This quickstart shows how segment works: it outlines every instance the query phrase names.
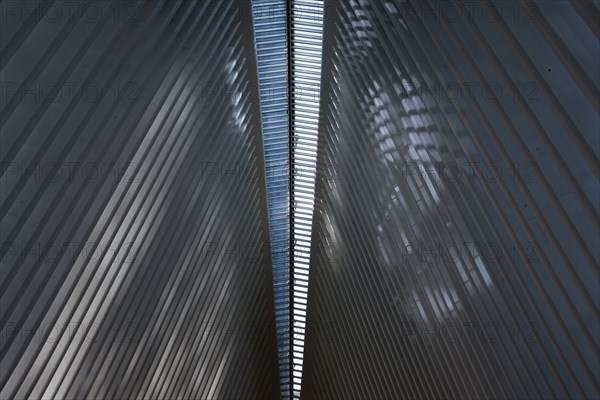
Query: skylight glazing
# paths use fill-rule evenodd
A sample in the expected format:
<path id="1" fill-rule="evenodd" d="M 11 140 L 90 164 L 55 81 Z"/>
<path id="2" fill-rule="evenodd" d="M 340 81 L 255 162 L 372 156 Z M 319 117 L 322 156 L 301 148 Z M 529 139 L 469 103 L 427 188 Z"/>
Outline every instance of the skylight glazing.
<path id="1" fill-rule="evenodd" d="M 282 398 L 300 397 L 308 288 L 311 233 L 314 199 L 321 70 L 323 22 L 323 1 L 253 0 L 253 8 L 258 64 L 260 96 L 267 181 L 268 202 L 275 292 L 275 304 Z M 293 175 L 290 188 L 289 163 L 291 153 Z M 290 299 L 290 270 L 293 274 L 292 299 Z M 290 268 L 290 245 L 293 241 L 292 264 Z M 290 151 L 290 127 L 292 131 L 293 147 Z M 294 206 L 290 217 L 290 192 Z M 288 106 L 291 106 L 291 125 L 288 117 Z M 291 103 L 287 94 L 291 92 Z M 293 342 L 289 335 L 293 331 Z M 292 237 L 290 242 L 290 226 Z"/>
<path id="2" fill-rule="evenodd" d="M 291 0 L 291 41 L 292 117 L 293 147 L 292 151 L 293 175 L 293 239 L 294 243 L 293 266 L 293 366 L 292 377 L 294 398 L 299 398 L 301 386 L 308 286 L 312 219 L 313 215 L 320 92 L 323 25 L 323 1 L 301 1 Z"/>
<path id="3" fill-rule="evenodd" d="M 268 205 L 273 269 L 277 340 L 279 359 L 281 394 L 282 398 L 289 398 L 290 390 L 290 279 L 289 256 L 290 251 L 289 196 L 289 133 L 288 110 L 288 79 L 287 12 L 285 0 L 253 0 L 253 7 L 261 110 L 265 159 Z"/>

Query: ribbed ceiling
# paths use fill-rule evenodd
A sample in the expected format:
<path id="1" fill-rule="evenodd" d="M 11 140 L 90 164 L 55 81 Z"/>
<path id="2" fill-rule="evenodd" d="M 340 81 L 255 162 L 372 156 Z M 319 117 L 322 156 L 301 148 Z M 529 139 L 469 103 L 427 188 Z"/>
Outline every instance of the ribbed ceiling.
<path id="1" fill-rule="evenodd" d="M 0 381 L 1 399 L 64 399 L 279 398 L 270 244 L 255 53 L 250 3 L 229 1 L 67 2 L 26 2 L 2 2 L 2 77 L 1 142 L 2 175 L 0 218 L 2 227 Z"/>
<path id="2" fill-rule="evenodd" d="M 599 207 L 598 158 L 600 154 L 598 3 L 582 1 L 384 1 L 344 0 L 327 3 L 326 16 L 319 146 L 302 399 L 401 399 L 596 398 L 600 397 L 599 236 Z"/>

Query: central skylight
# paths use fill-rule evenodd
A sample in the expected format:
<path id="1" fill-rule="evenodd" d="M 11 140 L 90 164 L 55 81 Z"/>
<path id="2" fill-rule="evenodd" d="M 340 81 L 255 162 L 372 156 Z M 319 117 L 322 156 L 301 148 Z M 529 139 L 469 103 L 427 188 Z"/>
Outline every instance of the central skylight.
<path id="1" fill-rule="evenodd" d="M 323 20 L 323 1 L 253 0 L 253 9 L 258 67 L 261 110 L 266 169 L 269 217 L 274 282 L 275 306 L 282 398 L 299 398 L 301 386 L 307 301 L 312 219 L 313 215 L 321 71 Z M 293 175 L 290 180 L 289 160 L 292 160 Z M 290 194 L 293 201 L 293 208 L 290 216 Z M 294 275 L 290 288 L 290 271 Z M 290 150 L 290 138 L 294 139 Z M 290 250 L 293 254 L 290 266 Z"/>
<path id="2" fill-rule="evenodd" d="M 266 172 L 267 196 L 268 205 L 275 304 L 275 312 L 279 361 L 281 395 L 284 399 L 290 397 L 291 377 L 290 371 L 291 357 L 290 328 L 290 233 L 289 146 L 288 94 L 287 8 L 285 0 L 253 0 L 253 7 L 261 113 Z"/>

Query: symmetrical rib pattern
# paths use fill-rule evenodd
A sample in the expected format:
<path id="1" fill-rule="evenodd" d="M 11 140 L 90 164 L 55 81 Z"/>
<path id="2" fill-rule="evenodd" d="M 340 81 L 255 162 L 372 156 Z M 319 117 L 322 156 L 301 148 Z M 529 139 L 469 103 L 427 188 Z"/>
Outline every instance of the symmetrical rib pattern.
<path id="1" fill-rule="evenodd" d="M 291 60 L 292 110 L 292 124 L 293 146 L 292 150 L 293 182 L 293 216 L 292 220 L 293 246 L 293 368 L 293 397 L 299 397 L 301 384 L 308 282 L 312 218 L 313 214 L 319 108 L 321 71 L 323 12 L 323 0 L 315 1 L 290 0 L 290 21 L 291 44 L 290 53 Z"/>
<path id="2" fill-rule="evenodd" d="M 144 1 L 140 2 L 107 1 L 91 2 L 2 2 L 1 66 L 2 71 L 1 138 L 2 179 L 0 213 L 2 232 L 0 294 L 1 298 L 0 391 L 1 399 L 151 399 L 278 398 L 279 392 L 266 190 L 251 6 L 249 2 Z"/>
<path id="3" fill-rule="evenodd" d="M 282 398 L 289 398 L 290 392 L 290 268 L 289 262 L 290 244 L 289 144 L 288 97 L 288 63 L 287 12 L 285 0 L 253 0 L 253 7 L 260 96 L 268 197 L 271 245 L 273 269 L 278 349 Z"/>
<path id="4" fill-rule="evenodd" d="M 324 56 L 318 163 L 302 397 L 306 399 L 559 398 L 600 398 L 599 331 L 599 202 L 598 165 L 599 144 L 598 7 L 594 1 L 382 1 L 340 0 L 325 11 Z"/>

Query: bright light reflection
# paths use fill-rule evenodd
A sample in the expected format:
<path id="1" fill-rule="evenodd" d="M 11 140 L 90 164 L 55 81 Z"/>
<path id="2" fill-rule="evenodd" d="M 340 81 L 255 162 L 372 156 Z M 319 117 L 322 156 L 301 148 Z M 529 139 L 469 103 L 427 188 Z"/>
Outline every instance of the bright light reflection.
<path id="1" fill-rule="evenodd" d="M 294 335 L 293 398 L 299 398 L 301 386 L 302 374 L 307 291 L 310 254 L 311 231 L 313 212 L 317 146 L 321 72 L 323 21 L 323 0 L 317 1 L 292 1 L 292 29 L 293 99 L 294 165 L 294 213 L 293 236 L 295 245 L 294 258 L 294 309 L 293 313 Z"/>

